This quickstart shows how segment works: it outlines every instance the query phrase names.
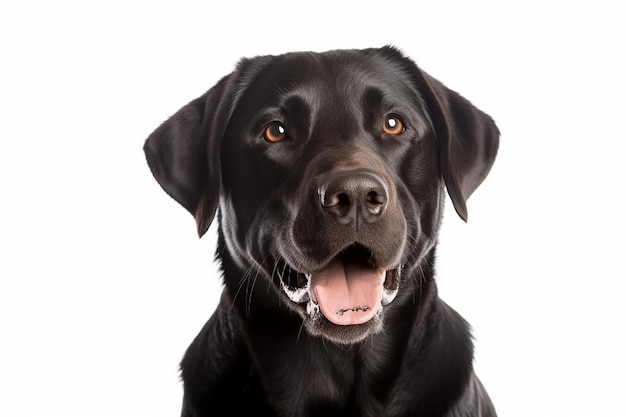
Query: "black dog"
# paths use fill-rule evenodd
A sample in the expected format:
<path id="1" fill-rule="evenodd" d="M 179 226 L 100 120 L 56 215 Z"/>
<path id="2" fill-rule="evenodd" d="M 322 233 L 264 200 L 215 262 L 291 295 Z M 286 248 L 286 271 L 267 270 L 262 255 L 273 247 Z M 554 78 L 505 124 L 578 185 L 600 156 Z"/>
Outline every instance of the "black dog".
<path id="1" fill-rule="evenodd" d="M 195 216 L 200 236 L 206 232 L 217 211 L 219 222 L 217 258 L 221 260 L 225 288 L 217 310 L 188 349 L 181 364 L 184 385 L 183 416 L 247 415 L 264 416 L 495 416 L 495 410 L 472 369 L 473 350 L 468 323 L 438 298 L 434 277 L 435 248 L 442 215 L 446 187 L 459 217 L 467 219 L 466 200 L 490 171 L 497 151 L 499 132 L 491 118 L 426 73 L 392 47 L 379 49 L 300 53 L 246 59 L 205 94 L 182 108 L 149 137 L 144 147 L 152 173 L 165 191 Z"/>

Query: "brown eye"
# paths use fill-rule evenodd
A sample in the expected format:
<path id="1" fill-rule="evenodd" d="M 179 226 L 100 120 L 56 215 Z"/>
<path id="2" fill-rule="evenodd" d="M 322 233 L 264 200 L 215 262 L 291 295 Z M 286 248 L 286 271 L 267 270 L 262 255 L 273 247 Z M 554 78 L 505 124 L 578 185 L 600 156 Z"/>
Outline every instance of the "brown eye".
<path id="1" fill-rule="evenodd" d="M 394 115 L 388 115 L 384 121 L 382 129 L 385 134 L 390 135 L 396 136 L 401 134 L 405 131 L 405 127 L 401 119 Z"/>
<path id="2" fill-rule="evenodd" d="M 279 122 L 273 122 L 265 128 L 263 133 L 263 137 L 267 142 L 274 143 L 280 142 L 286 139 L 286 131 L 284 126 Z"/>

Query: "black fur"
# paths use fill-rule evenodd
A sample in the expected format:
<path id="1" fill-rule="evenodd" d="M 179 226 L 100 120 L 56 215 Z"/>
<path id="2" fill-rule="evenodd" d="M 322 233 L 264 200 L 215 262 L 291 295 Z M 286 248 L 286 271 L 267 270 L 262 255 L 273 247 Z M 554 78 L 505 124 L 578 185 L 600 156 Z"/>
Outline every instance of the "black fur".
<path id="1" fill-rule="evenodd" d="M 324 53 L 295 53 L 242 60 L 234 72 L 171 117 L 148 138 L 144 147 L 150 168 L 165 191 L 195 216 L 200 236 L 206 232 L 217 210 L 219 221 L 218 258 L 221 262 L 225 287 L 219 306 L 185 354 L 181 366 L 184 385 L 183 416 L 253 415 L 277 416 L 495 416 L 494 408 L 472 369 L 473 348 L 468 324 L 438 297 L 434 277 L 435 250 L 446 187 L 458 214 L 467 220 L 466 200 L 488 174 L 497 153 L 499 131 L 489 116 L 424 72 L 394 48 L 331 51 Z M 336 261 L 347 271 L 348 264 L 384 278 L 384 294 L 392 294 L 367 322 L 346 324 L 331 320 L 317 292 L 314 303 L 311 283 Z M 265 132 L 270 125 L 279 134 L 277 122 L 285 130 L 274 144 Z M 336 312 L 337 317 L 371 309 L 367 305 Z M 393 127 L 402 122 L 405 129 L 385 130 L 386 123 Z"/>

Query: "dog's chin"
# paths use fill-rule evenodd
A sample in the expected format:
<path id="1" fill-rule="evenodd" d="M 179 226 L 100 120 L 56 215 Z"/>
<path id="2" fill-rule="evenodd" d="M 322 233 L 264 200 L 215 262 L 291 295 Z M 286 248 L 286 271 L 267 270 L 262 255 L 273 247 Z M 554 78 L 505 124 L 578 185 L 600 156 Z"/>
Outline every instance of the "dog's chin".
<path id="1" fill-rule="evenodd" d="M 310 273 L 299 272 L 286 264 L 279 276 L 280 285 L 290 307 L 301 315 L 304 327 L 310 335 L 323 337 L 333 342 L 341 344 L 353 344 L 361 341 L 383 329 L 384 308 L 394 300 L 398 292 L 400 277 L 400 266 L 388 269 L 376 267 L 376 262 L 371 252 L 361 247 L 352 246 L 343 250 L 323 266 Z"/>
<path id="2" fill-rule="evenodd" d="M 383 329 L 383 312 L 381 308 L 376 315 L 366 322 L 361 324 L 345 325 L 338 325 L 331 322 L 320 312 L 312 314 L 303 314 L 304 327 L 309 334 L 313 336 L 319 336 L 338 344 L 348 345 L 358 343 L 379 332 Z"/>

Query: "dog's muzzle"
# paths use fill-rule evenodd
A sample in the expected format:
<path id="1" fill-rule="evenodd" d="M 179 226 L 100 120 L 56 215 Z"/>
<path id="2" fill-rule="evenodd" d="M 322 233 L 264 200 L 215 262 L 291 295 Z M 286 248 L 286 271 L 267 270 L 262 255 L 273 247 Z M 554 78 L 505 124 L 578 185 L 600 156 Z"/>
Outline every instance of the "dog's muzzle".
<path id="1" fill-rule="evenodd" d="M 318 210 L 307 212 L 306 223 L 319 219 L 319 230 L 307 229 L 305 243 L 311 248 L 324 251 L 329 248 L 330 252 L 321 260 L 308 266 L 309 270 L 302 272 L 291 266 L 280 276 L 283 290 L 291 301 L 300 305 L 306 304 L 306 311 L 312 319 L 320 313 L 330 322 L 337 325 L 356 325 L 368 322 L 381 311 L 383 306 L 392 302 L 398 293 L 400 273 L 397 251 L 390 251 L 387 241 L 401 241 L 404 237 L 395 235 L 393 230 L 385 225 L 390 222 L 388 214 L 390 210 L 390 190 L 384 179 L 373 171 L 360 170 L 335 172 L 327 175 L 317 188 Z M 324 231 L 325 237 L 316 240 L 315 235 Z M 395 213 L 396 224 L 400 217 Z"/>

